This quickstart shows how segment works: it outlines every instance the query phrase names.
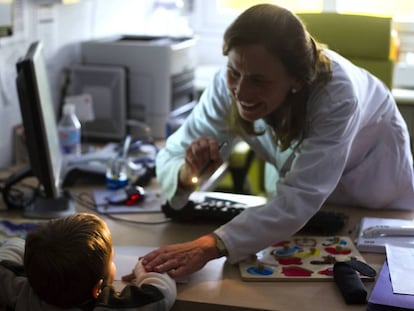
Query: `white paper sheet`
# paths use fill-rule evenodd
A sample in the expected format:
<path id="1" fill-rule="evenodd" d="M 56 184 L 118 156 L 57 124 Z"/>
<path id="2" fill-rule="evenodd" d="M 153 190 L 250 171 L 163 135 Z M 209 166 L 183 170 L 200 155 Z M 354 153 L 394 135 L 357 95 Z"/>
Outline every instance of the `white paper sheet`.
<path id="1" fill-rule="evenodd" d="M 387 258 L 390 274 L 393 292 L 397 294 L 403 294 L 414 295 L 414 282 L 412 282 L 414 275 L 414 245 L 407 243 L 391 243 L 385 245 Z"/>
<path id="2" fill-rule="evenodd" d="M 114 260 L 117 269 L 116 273 L 115 280 L 121 280 L 122 276 L 130 274 L 134 268 L 138 260 L 138 258 L 145 255 L 157 247 L 132 246 L 114 246 L 114 253 L 115 251 Z"/>
<path id="3" fill-rule="evenodd" d="M 158 247 L 134 246 L 114 246 L 114 251 L 115 253 L 114 258 L 114 262 L 116 266 L 116 270 L 115 281 L 121 281 L 122 276 L 130 274 L 134 268 L 138 260 L 138 258 L 145 255 Z M 176 279 L 176 283 L 188 283 L 190 277 L 189 276 Z"/>

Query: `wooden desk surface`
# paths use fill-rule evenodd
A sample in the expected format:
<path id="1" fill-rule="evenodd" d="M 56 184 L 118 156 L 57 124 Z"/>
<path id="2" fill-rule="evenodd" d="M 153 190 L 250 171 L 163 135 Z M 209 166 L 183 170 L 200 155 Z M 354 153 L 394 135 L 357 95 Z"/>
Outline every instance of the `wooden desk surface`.
<path id="1" fill-rule="evenodd" d="M 334 282 L 296 282 L 292 281 L 284 282 L 246 282 L 241 280 L 238 268 L 226 262 L 225 257 L 210 262 L 201 270 L 190 276 L 188 283 L 178 284 L 178 298 L 173 310 L 223 310 L 279 310 L 288 311 L 295 310 L 310 311 L 333 310 L 339 311 L 356 310 L 366 310 L 366 305 L 347 306 Z M 113 232 L 115 244 L 126 245 L 137 245 L 152 246 L 186 241 L 212 231 L 215 227 L 211 225 L 198 225 L 173 223 L 151 226 L 124 224 L 108 219 L 107 221 Z M 351 231 L 357 232 L 359 220 L 363 216 L 410 219 L 414 218 L 414 213 L 401 211 L 379 211 L 336 206 L 324 206 L 323 210 L 341 211 L 349 215 L 349 220 L 341 235 L 347 235 Z M 367 262 L 379 271 L 385 259 L 385 255 L 379 254 L 362 253 Z M 148 220 L 162 219 L 162 215 L 145 215 Z M 372 289 L 374 282 L 365 282 L 369 294 Z M 135 215 L 131 217 L 139 217 Z"/>
<path id="2" fill-rule="evenodd" d="M 341 311 L 366 310 L 366 305 L 347 306 L 334 282 L 245 282 L 241 280 L 238 267 L 228 264 L 224 257 L 210 262 L 201 270 L 190 276 L 188 282 L 178 284 L 178 298 L 172 310 L 195 310 L 199 311 L 208 310 L 272 310 L 289 311 L 294 310 L 311 311 L 332 310 Z M 112 232 L 115 246 L 156 246 L 187 241 L 214 230 L 215 225 L 204 225 L 168 223 L 153 225 L 129 223 L 113 219 L 102 214 L 102 218 L 106 220 Z M 332 210 L 345 212 L 350 217 L 347 226 L 340 234 L 347 235 L 350 230 L 355 229 L 362 216 L 397 218 L 410 219 L 414 218 L 414 212 L 392 211 L 380 211 L 334 206 L 324 206 L 323 210 Z M 157 221 L 165 219 L 163 213 L 145 214 L 122 215 L 116 216 L 127 220 L 148 221 Z M 364 258 L 378 271 L 385 260 L 385 255 L 363 253 Z M 20 219 L 18 215 L 7 212 L 0 212 L 0 218 Z M 375 282 L 366 282 L 366 287 L 370 293 Z M 78 211 L 88 211 L 83 207 L 79 206 Z M 116 287 L 123 286 L 119 282 Z"/>

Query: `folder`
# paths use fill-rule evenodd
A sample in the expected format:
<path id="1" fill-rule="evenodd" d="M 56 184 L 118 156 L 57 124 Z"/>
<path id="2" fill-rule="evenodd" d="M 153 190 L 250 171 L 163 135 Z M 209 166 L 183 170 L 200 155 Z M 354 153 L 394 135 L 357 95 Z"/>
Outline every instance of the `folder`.
<path id="1" fill-rule="evenodd" d="M 414 310 L 414 295 L 395 294 L 393 290 L 388 266 L 387 261 L 385 261 L 373 289 L 368 301 L 367 307 L 367 311 L 403 311 Z M 412 276 L 408 276 L 406 277 L 412 278 Z"/>

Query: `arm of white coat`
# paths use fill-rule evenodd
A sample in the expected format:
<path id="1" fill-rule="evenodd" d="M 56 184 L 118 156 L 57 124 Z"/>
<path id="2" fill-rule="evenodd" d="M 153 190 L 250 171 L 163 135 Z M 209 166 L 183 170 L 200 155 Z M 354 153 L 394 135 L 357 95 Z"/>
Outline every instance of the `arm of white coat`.
<path id="1" fill-rule="evenodd" d="M 234 134 L 230 129 L 228 120 L 229 110 L 231 106 L 231 99 L 225 81 L 225 70 L 221 70 L 215 76 L 212 82 L 203 93 L 199 101 L 181 127 L 168 138 L 164 147 L 158 153 L 156 159 L 156 173 L 157 179 L 162 188 L 167 199 L 173 208 L 180 209 L 186 204 L 189 196 L 193 190 L 180 189 L 178 186 L 178 178 L 179 170 L 185 162 L 185 157 L 186 147 L 198 138 L 205 136 L 210 136 L 215 138 L 219 144 L 224 141 L 228 141 L 228 146 L 220 152 L 224 161 L 230 155 L 231 149 L 236 138 Z"/>

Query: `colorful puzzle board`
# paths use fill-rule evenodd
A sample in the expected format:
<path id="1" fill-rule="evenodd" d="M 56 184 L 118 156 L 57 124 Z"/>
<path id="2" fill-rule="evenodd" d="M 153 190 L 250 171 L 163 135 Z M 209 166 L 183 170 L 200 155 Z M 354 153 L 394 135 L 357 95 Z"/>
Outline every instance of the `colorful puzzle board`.
<path id="1" fill-rule="evenodd" d="M 333 280 L 333 266 L 336 261 L 347 261 L 352 259 L 356 259 L 365 262 L 362 256 L 359 252 L 350 238 L 342 236 L 293 236 L 291 239 L 280 242 L 257 253 L 256 258 L 239 264 L 241 276 L 244 281 L 328 281 Z M 362 279 L 375 279 L 360 275 Z"/>

